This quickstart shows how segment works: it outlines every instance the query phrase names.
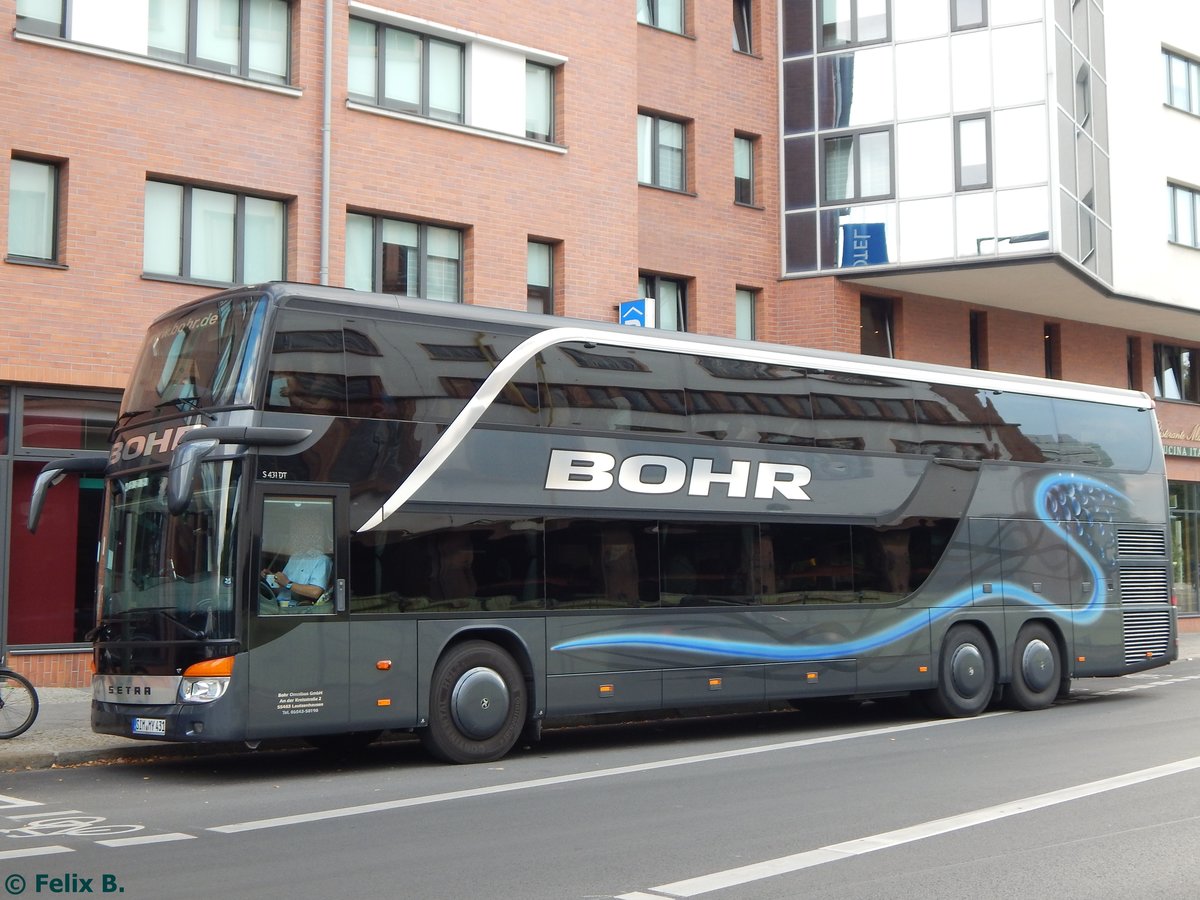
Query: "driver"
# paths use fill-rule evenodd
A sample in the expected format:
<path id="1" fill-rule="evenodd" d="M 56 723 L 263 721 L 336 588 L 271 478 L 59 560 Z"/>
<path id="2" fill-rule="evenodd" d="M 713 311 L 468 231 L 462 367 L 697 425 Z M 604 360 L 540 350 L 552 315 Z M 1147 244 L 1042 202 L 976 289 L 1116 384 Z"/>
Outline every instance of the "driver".
<path id="1" fill-rule="evenodd" d="M 320 523 L 306 519 L 291 523 L 289 543 L 292 549 L 290 557 L 281 570 L 273 572 L 265 568 L 260 572 L 266 584 L 272 589 L 280 606 L 309 605 L 317 603 L 330 588 L 332 576 L 332 559 L 325 551 L 324 533 Z"/>

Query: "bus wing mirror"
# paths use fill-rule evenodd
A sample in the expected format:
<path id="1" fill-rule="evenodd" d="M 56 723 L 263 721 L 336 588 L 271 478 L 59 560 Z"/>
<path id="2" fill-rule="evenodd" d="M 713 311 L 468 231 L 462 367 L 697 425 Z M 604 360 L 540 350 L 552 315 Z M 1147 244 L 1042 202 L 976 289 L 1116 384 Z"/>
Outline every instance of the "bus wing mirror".
<path id="1" fill-rule="evenodd" d="M 35 533 L 40 517 L 47 491 L 53 486 L 61 482 L 68 474 L 89 475 L 103 475 L 108 460 L 108 456 L 88 456 L 56 460 L 46 463 L 35 480 L 27 520 L 27 528 L 31 533 Z"/>
<path id="2" fill-rule="evenodd" d="M 192 494 L 192 485 L 201 461 L 219 445 L 219 441 L 214 439 L 195 440 L 180 444 L 173 455 L 169 469 L 167 487 L 167 510 L 173 515 L 180 515 L 186 511 L 190 503 Z"/>

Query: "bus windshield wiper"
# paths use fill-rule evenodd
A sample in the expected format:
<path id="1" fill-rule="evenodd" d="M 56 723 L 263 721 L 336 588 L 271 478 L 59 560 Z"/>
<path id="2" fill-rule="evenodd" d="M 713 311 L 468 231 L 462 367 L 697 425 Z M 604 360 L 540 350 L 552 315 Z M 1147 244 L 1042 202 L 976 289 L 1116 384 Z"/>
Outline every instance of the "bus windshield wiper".
<path id="1" fill-rule="evenodd" d="M 149 614 L 155 617 L 164 619 L 174 625 L 188 637 L 194 640 L 203 640 L 208 636 L 206 631 L 193 628 L 178 618 L 167 608 L 155 607 L 153 608 L 139 608 L 126 610 L 105 619 L 94 629 L 89 633 L 88 640 L 95 640 L 94 636 L 104 632 L 111 636 L 113 625 L 120 620 L 127 620 L 142 614 Z"/>

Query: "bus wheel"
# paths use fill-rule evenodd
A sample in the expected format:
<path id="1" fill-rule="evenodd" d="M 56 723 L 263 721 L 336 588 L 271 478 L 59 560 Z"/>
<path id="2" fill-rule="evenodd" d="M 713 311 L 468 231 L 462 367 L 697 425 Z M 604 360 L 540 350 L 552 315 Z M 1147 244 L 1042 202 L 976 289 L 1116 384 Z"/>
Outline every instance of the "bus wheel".
<path id="1" fill-rule="evenodd" d="M 422 742 L 430 753 L 443 760 L 456 763 L 473 763 L 493 761 L 502 757 L 515 745 L 525 725 L 527 700 L 524 676 L 512 657 L 494 644 L 483 641 L 470 641 L 455 646 L 443 655 L 434 670 L 431 687 L 429 726 L 421 731 Z"/>
<path id="2" fill-rule="evenodd" d="M 975 716 L 988 707 L 995 687 L 995 668 L 991 647 L 981 631 L 973 625 L 959 625 L 950 630 L 944 641 L 939 666 L 937 687 L 926 695 L 927 706 L 936 714 L 947 717 L 959 718 Z"/>
<path id="3" fill-rule="evenodd" d="M 1061 690 L 1063 679 L 1063 670 L 1060 650 L 1057 642 L 1047 626 L 1037 623 L 1032 623 L 1023 627 L 1018 634 L 1013 651 L 1013 674 L 1009 692 L 1009 703 L 1017 709 L 1026 710 L 1044 709 L 1052 705 Z"/>

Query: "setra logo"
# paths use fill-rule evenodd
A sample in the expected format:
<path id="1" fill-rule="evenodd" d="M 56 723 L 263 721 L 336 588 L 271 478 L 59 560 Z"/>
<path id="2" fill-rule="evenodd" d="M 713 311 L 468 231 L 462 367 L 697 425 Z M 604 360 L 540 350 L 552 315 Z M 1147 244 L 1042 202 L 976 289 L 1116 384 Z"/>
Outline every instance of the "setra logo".
<path id="1" fill-rule="evenodd" d="M 695 458 L 690 461 L 670 456 L 651 454 L 632 455 L 619 462 L 612 454 L 596 451 L 553 449 L 551 453 L 544 486 L 547 490 L 606 491 L 616 486 L 628 492 L 640 494 L 669 494 L 685 490 L 689 496 L 708 497 L 715 486 L 721 486 L 729 498 L 771 499 L 777 494 L 789 500 L 806 501 L 812 498 L 802 489 L 811 481 L 811 470 L 801 465 L 745 460 L 731 460 L 728 472 L 713 471 L 714 458 Z"/>

